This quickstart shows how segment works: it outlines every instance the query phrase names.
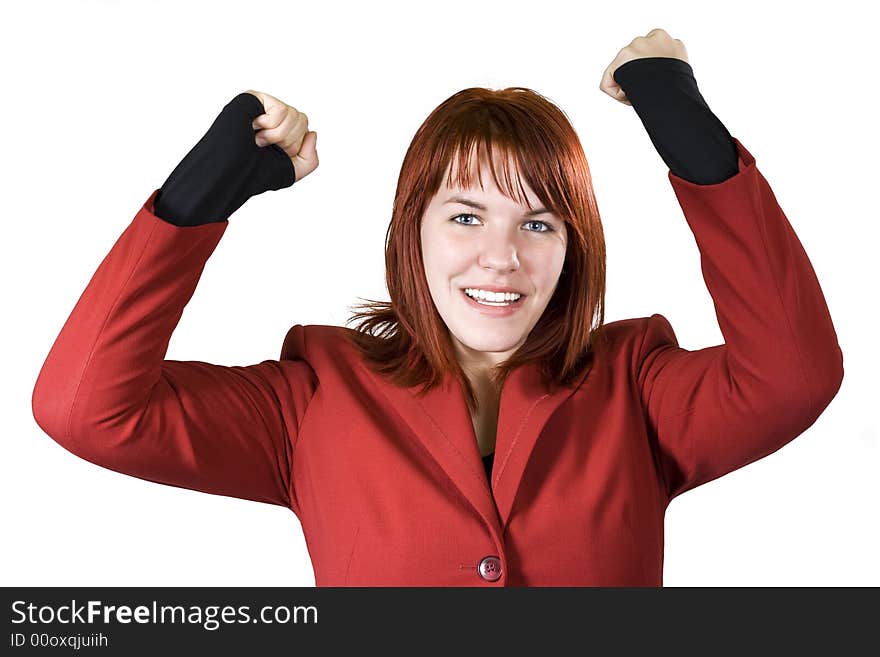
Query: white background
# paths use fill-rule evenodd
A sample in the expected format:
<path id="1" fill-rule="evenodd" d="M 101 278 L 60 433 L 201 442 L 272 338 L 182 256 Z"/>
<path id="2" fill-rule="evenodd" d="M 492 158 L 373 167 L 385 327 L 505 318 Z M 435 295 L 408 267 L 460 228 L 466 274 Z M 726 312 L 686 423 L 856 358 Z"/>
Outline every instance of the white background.
<path id="1" fill-rule="evenodd" d="M 877 366 L 877 174 L 876 29 L 861 1 L 827 4 L 740 2 L 719 6 L 695 2 L 481 2 L 405 3 L 261 2 L 4 2 L 0 23 L 3 70 L 3 257 L 4 431 L 0 456 L 3 534 L 0 577 L 3 585 L 201 585 L 312 586 L 315 582 L 300 523 L 286 508 L 155 484 L 116 473 L 73 456 L 41 431 L 30 412 L 34 382 L 54 339 L 103 257 L 140 208 L 234 96 L 249 88 L 269 93 L 306 112 L 318 134 L 319 170 L 291 188 L 251 198 L 234 216 L 171 340 L 167 358 L 242 365 L 278 357 L 283 337 L 293 323 L 343 325 L 358 297 L 385 299 L 383 247 L 399 167 L 410 140 L 429 112 L 452 93 L 469 86 L 528 86 L 549 97 L 568 114 L 587 154 L 608 242 L 607 322 L 661 312 L 672 322 L 682 347 L 697 349 L 723 342 L 699 265 L 699 254 L 658 155 L 634 110 L 597 90 L 602 73 L 620 49 L 657 26 L 684 41 L 701 93 L 729 131 L 751 151 L 809 255 L 827 300 L 845 358 L 841 392 L 812 427 L 780 451 L 673 500 L 666 515 L 665 585 L 879 585 Z"/>

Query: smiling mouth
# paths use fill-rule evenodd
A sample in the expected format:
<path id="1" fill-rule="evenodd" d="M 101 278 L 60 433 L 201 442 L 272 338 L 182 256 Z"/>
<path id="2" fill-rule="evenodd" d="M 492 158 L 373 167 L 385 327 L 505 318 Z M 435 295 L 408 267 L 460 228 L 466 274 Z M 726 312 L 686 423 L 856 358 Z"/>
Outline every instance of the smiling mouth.
<path id="1" fill-rule="evenodd" d="M 514 301 L 506 301 L 498 302 L 480 299 L 470 296 L 461 288 L 461 292 L 466 299 L 467 300 L 478 304 L 482 306 L 489 307 L 503 308 L 504 307 L 512 307 L 520 305 L 526 297 L 528 295 L 522 294 Z"/>

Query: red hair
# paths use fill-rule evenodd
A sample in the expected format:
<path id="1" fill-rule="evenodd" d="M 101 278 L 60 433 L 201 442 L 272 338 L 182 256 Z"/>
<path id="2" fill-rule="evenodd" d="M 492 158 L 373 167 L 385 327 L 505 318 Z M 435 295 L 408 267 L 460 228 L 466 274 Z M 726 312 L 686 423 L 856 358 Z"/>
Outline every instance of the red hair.
<path id="1" fill-rule="evenodd" d="M 461 382 L 469 408 L 476 412 L 478 404 L 473 388 L 457 360 L 449 332 L 430 295 L 421 254 L 420 227 L 424 211 L 439 188 L 453 158 L 457 158 L 455 186 L 473 188 L 472 151 L 487 154 L 494 182 L 504 195 L 532 209 L 523 190 L 521 175 L 547 209 L 566 222 L 568 241 L 563 269 L 552 299 L 522 346 L 508 360 L 495 367 L 491 378 L 499 389 L 511 370 L 529 361 L 539 360 L 546 384 L 569 385 L 588 365 L 598 338 L 603 338 L 606 255 L 604 236 L 586 157 L 575 132 L 564 112 L 540 94 L 528 88 L 512 87 L 497 91 L 478 87 L 459 91 L 439 105 L 418 129 L 403 160 L 386 237 L 386 283 L 391 301 L 368 301 L 346 323 L 361 320 L 347 335 L 373 371 L 390 377 L 395 384 L 407 387 L 421 384 L 423 392 L 441 383 L 448 373 Z M 503 180 L 499 182 L 493 158 L 500 155 L 516 164 L 516 172 L 502 166 Z M 475 177 L 482 183 L 478 166 Z"/>

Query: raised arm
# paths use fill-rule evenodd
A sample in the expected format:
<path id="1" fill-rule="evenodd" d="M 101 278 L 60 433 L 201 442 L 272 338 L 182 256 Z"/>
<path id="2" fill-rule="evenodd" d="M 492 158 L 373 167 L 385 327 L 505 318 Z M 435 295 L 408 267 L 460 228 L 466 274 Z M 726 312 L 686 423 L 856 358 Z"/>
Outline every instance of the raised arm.
<path id="1" fill-rule="evenodd" d="M 36 381 L 32 399 L 33 416 L 46 433 L 71 452 L 98 465 L 147 480 L 207 492 L 298 508 L 289 478 L 300 421 L 318 384 L 311 368 L 305 361 L 266 361 L 250 366 L 223 366 L 197 361 L 163 360 L 171 336 L 209 258 L 228 226 L 228 220 L 178 226 L 156 215 L 154 203 L 159 190 L 153 191 L 99 266 L 56 339 Z M 210 189 L 198 192 L 210 198 Z"/>
<path id="2" fill-rule="evenodd" d="M 712 296 L 724 344 L 693 351 L 680 348 L 670 323 L 659 313 L 648 318 L 634 369 L 654 440 L 669 499 L 776 451 L 811 426 L 837 393 L 843 379 L 843 357 L 822 290 L 808 257 L 751 154 L 735 139 L 739 155 L 739 172 L 729 180 L 713 185 L 696 185 L 669 172 L 668 177 L 700 250 L 702 275 Z"/>
<path id="3" fill-rule="evenodd" d="M 677 57 L 686 55 L 683 44 L 659 29 L 623 48 L 607 70 L 600 89 L 634 108 L 669 170 L 668 176 L 700 252 L 703 277 L 714 302 L 724 344 L 692 351 L 680 348 L 670 322 L 660 313 L 645 319 L 643 337 L 634 358 L 634 370 L 668 500 L 778 450 L 811 426 L 837 393 L 843 378 L 842 354 L 822 290 L 805 251 L 752 156 L 709 109 L 698 89 L 691 66 Z"/>

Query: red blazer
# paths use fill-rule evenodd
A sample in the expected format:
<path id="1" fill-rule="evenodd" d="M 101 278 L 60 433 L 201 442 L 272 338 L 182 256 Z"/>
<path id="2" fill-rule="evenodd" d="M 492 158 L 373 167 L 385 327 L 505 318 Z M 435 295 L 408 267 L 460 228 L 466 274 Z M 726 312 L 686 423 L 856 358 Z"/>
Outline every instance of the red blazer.
<path id="1" fill-rule="evenodd" d="M 662 582 L 664 513 L 673 497 L 774 452 L 810 427 L 836 394 L 843 377 L 842 355 L 821 288 L 807 255 L 750 153 L 737 140 L 739 173 L 719 184 L 701 185 L 667 174 L 700 251 L 703 276 L 713 299 L 724 344 L 691 351 L 679 347 L 671 325 L 662 314 L 607 323 L 610 345 L 573 389 L 544 390 L 535 365 L 514 370 L 503 388 L 491 485 L 487 482 L 462 389 L 450 379 L 423 398 L 370 372 L 343 338 L 344 327 L 295 324 L 287 334 L 279 359 L 248 366 L 223 366 L 204 362 L 164 360 L 169 340 L 228 222 L 178 228 L 153 215 L 154 190 L 98 268 L 49 352 L 32 393 L 33 414 L 40 427 L 67 450 L 92 463 L 149 481 L 286 506 L 300 519 L 318 586 L 660 586 Z"/>

